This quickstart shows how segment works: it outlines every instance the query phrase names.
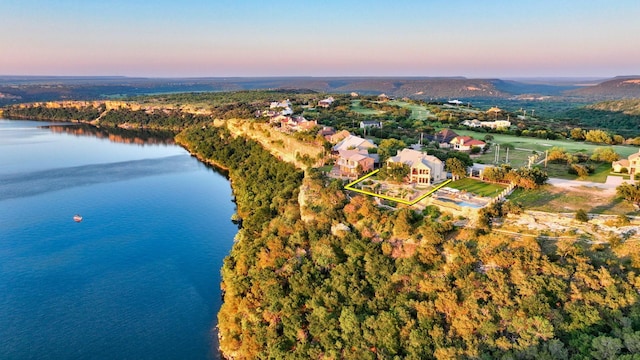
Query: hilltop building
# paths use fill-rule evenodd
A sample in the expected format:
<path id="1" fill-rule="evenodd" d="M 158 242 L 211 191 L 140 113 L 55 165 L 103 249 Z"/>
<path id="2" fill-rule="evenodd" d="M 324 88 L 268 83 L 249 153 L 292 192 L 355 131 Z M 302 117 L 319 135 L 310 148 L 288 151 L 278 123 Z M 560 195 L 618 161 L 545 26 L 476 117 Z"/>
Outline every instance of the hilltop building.
<path id="1" fill-rule="evenodd" d="M 292 105 L 292 104 L 289 99 L 287 99 L 279 103 L 278 101 L 271 102 L 270 107 L 270 111 L 269 111 L 265 113 L 269 116 L 273 116 L 270 114 L 273 112 L 277 115 L 281 115 L 286 116 L 291 115 L 293 114 Z M 279 113 L 275 111 L 279 109 L 282 109 Z"/>
<path id="2" fill-rule="evenodd" d="M 342 130 L 338 132 L 327 137 L 325 137 L 330 143 L 335 144 L 336 144 L 348 137 L 352 134 L 346 130 Z"/>
<path id="3" fill-rule="evenodd" d="M 382 122 L 381 121 L 369 120 L 365 120 L 360 122 L 359 127 L 363 129 L 366 128 L 377 128 L 381 129 L 383 126 Z"/>
<path id="4" fill-rule="evenodd" d="M 319 101 L 317 105 L 318 107 L 329 108 L 335 100 L 333 97 L 329 97 L 325 99 Z"/>
<path id="5" fill-rule="evenodd" d="M 612 171 L 618 173 L 623 172 L 623 168 L 629 173 L 632 178 L 637 174 L 640 174 L 640 149 L 638 152 L 631 155 L 626 159 L 622 159 L 618 161 L 612 162 Z"/>
<path id="6" fill-rule="evenodd" d="M 477 147 L 481 148 L 486 145 L 483 141 L 474 139 L 469 136 L 458 136 L 452 139 L 450 143 L 451 147 L 455 150 L 462 151 L 471 151 L 472 147 Z"/>
<path id="7" fill-rule="evenodd" d="M 378 147 L 370 140 L 358 137 L 359 136 L 349 135 L 332 148 L 333 152 L 337 155 L 336 165 L 339 167 L 340 174 L 344 176 L 357 176 L 361 174 L 372 170 L 379 161 L 379 156 L 376 154 L 369 154 L 369 149 Z"/>
<path id="8" fill-rule="evenodd" d="M 340 150 L 336 164 L 339 166 L 341 175 L 346 176 L 358 176 L 363 173 L 373 170 L 376 159 L 372 155 L 362 151 L 353 149 L 355 150 Z"/>
<path id="9" fill-rule="evenodd" d="M 444 163 L 439 159 L 434 156 L 412 149 L 403 149 L 397 153 L 397 155 L 392 157 L 387 160 L 387 164 L 400 163 L 406 164 L 410 167 L 409 178 L 409 182 L 422 185 L 428 185 L 446 180 L 446 173 L 444 170 Z"/>
<path id="10" fill-rule="evenodd" d="M 353 150 L 353 149 L 366 151 L 370 148 L 376 148 L 377 146 L 371 140 L 352 135 L 349 135 L 333 147 L 333 151 L 337 152 L 341 150 Z"/>
<path id="11" fill-rule="evenodd" d="M 464 120 L 460 125 L 468 126 L 473 128 L 477 128 L 482 127 L 494 129 L 504 128 L 508 128 L 511 126 L 511 122 L 508 120 L 483 121 L 475 119 L 471 120 Z"/>
<path id="12" fill-rule="evenodd" d="M 459 135 L 453 131 L 449 129 L 442 129 L 442 130 L 435 134 L 431 136 L 425 136 L 428 140 L 433 141 L 438 143 L 440 148 L 449 148 L 451 140 L 452 140 Z"/>

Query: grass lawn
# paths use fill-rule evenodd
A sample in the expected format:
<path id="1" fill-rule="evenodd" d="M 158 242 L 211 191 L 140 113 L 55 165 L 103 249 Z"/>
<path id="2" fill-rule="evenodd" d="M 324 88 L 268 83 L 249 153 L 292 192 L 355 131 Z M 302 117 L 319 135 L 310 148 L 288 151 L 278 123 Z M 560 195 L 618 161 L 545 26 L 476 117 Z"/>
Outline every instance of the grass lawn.
<path id="1" fill-rule="evenodd" d="M 493 143 L 507 144 L 511 144 L 517 149 L 534 150 L 538 152 L 543 152 L 554 147 L 559 147 L 563 148 L 569 152 L 579 152 L 579 151 L 591 153 L 595 149 L 599 147 L 612 147 L 621 157 L 625 158 L 634 153 L 638 152 L 638 147 L 618 145 L 611 146 L 604 144 L 595 144 L 583 142 L 579 142 L 570 140 L 549 140 L 500 134 L 491 134 L 494 138 Z M 487 133 L 479 132 L 468 130 L 458 130 L 454 130 L 457 134 L 471 136 L 477 139 L 483 139 Z"/>
<path id="2" fill-rule="evenodd" d="M 379 115 L 384 113 L 385 112 L 377 110 L 366 108 L 361 106 L 361 101 L 359 100 L 351 100 L 351 105 L 350 110 L 357 113 L 364 115 Z"/>
<path id="3" fill-rule="evenodd" d="M 515 168 L 527 165 L 527 158 L 533 154 L 530 150 L 523 150 L 509 149 L 508 154 L 508 160 L 510 165 Z M 478 156 L 473 156 L 472 158 L 474 162 L 478 162 L 486 164 L 493 164 L 495 157 L 496 146 L 492 146 L 486 153 Z M 507 151 L 505 147 L 501 147 L 500 151 L 499 158 L 500 163 L 505 163 L 507 159 Z"/>
<path id="4" fill-rule="evenodd" d="M 424 120 L 436 118 L 425 106 L 421 105 L 413 104 L 402 101 L 393 100 L 388 102 L 388 104 L 393 105 L 399 106 L 403 108 L 406 108 L 412 111 L 410 119 L 419 120 Z"/>
<path id="5" fill-rule="evenodd" d="M 638 214 L 630 203 L 614 196 L 605 195 L 596 190 L 580 191 L 573 191 L 554 187 L 550 185 L 546 185 L 536 190 L 527 190 L 517 189 L 509 196 L 509 200 L 521 204 L 525 209 L 552 212 L 574 212 L 581 208 L 589 213 L 610 214 L 622 214 L 633 215 Z"/>
<path id="6" fill-rule="evenodd" d="M 475 194 L 479 196 L 488 197 L 492 197 L 497 195 L 507 187 L 505 185 L 488 183 L 474 179 L 468 178 L 464 178 L 450 183 L 446 186 L 448 187 L 466 191 Z"/>
<path id="7" fill-rule="evenodd" d="M 548 173 L 549 177 L 566 179 L 573 180 L 579 180 L 602 183 L 605 183 L 607 178 L 610 174 L 611 170 L 611 165 L 607 163 L 598 164 L 594 172 L 588 176 L 584 178 L 578 178 L 577 175 L 568 173 L 568 166 L 564 164 L 550 164 L 546 167 L 540 167 Z"/>

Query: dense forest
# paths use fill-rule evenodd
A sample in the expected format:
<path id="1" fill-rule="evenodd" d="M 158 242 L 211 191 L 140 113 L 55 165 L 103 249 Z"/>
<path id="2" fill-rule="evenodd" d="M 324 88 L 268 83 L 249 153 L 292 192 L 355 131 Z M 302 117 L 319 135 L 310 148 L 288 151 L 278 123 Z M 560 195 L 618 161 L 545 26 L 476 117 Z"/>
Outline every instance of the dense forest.
<path id="1" fill-rule="evenodd" d="M 272 358 L 418 359 L 482 358 L 505 359 L 631 358 L 640 354 L 640 307 L 638 301 L 640 257 L 634 252 L 623 256 L 621 249 L 578 241 L 560 241 L 552 243 L 530 237 L 515 239 L 494 233 L 483 234 L 471 229 L 455 229 L 452 218 L 432 206 L 418 213 L 408 208 L 394 211 L 377 208 L 369 198 L 356 196 L 349 200 L 341 189 L 341 183 L 325 179 L 321 173 L 310 170 L 303 182 L 303 208 L 298 207 L 301 174 L 288 165 L 280 163 L 257 145 L 239 138 L 231 139 L 223 128 L 191 128 L 177 137 L 181 142 L 199 156 L 212 159 L 230 168 L 230 173 L 243 222 L 232 251 L 223 266 L 224 304 L 219 314 L 220 348 L 227 357 L 239 359 Z"/>
<path id="2" fill-rule="evenodd" d="M 627 113 L 623 111 L 603 110 L 598 108 L 582 107 L 563 112 L 562 116 L 578 120 L 581 125 L 592 128 L 608 130 L 614 133 L 626 136 L 638 136 L 640 133 L 640 115 L 633 113 Z"/>
<path id="3" fill-rule="evenodd" d="M 139 128 L 162 130 L 169 130 L 178 131 L 186 127 L 205 123 L 211 121 L 211 117 L 207 116 L 187 113 L 179 111 L 169 111 L 157 110 L 153 111 L 118 109 L 112 109 L 103 114 L 99 120 L 99 125 L 104 126 L 116 127 L 118 126 L 127 125 Z"/>
<path id="4" fill-rule="evenodd" d="M 105 110 L 104 106 L 98 107 L 89 106 L 81 107 L 67 107 L 55 108 L 42 106 L 34 107 L 7 107 L 3 109 L 3 116 L 8 118 L 23 119 L 45 120 L 52 121 L 73 121 L 71 120 L 87 122 L 94 120 L 99 117 L 101 113 Z"/>

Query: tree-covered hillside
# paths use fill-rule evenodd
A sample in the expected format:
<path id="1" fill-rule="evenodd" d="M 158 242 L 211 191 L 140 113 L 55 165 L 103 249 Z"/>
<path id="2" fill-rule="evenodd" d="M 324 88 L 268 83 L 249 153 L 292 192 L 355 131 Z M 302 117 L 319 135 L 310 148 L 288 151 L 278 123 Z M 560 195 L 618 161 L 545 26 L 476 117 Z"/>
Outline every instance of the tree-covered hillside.
<path id="1" fill-rule="evenodd" d="M 183 130 L 175 139 L 201 159 L 228 168 L 242 225 L 233 248 L 222 269 L 224 301 L 219 317 L 220 348 L 228 358 L 243 359 L 270 358 L 419 359 L 631 359 L 640 356 L 640 276 L 640 255 L 632 242 L 604 239 L 595 242 L 527 236 L 509 236 L 491 231 L 491 221 L 485 221 L 481 231 L 454 227 L 455 218 L 433 206 L 417 212 L 409 208 L 392 209 L 377 206 L 371 198 L 346 194 L 340 181 L 326 179 L 321 172 L 311 169 L 306 174 L 277 159 L 255 142 L 231 135 L 224 127 L 213 127 L 212 117 L 168 111 L 113 110 L 102 114 L 101 122 Z M 350 101 L 338 99 L 335 110 L 318 110 L 318 119 L 352 123 L 337 114 L 348 114 Z M 497 216 L 510 206 L 483 211 L 484 215 Z"/>
<path id="2" fill-rule="evenodd" d="M 433 207 L 419 213 L 409 209 L 391 211 L 376 207 L 368 197 L 346 198 L 339 183 L 325 179 L 321 174 L 312 170 L 305 178 L 302 196 L 296 191 L 300 179 L 293 169 L 288 170 L 258 147 L 243 140 L 230 140 L 222 129 L 208 127 L 187 130 L 179 136 L 180 141 L 201 157 L 210 157 L 231 168 L 231 178 L 244 221 L 231 254 L 225 261 L 223 271 L 224 304 L 219 314 L 220 346 L 226 357 L 238 359 L 276 358 L 414 359 L 487 358 L 556 359 L 583 358 L 608 359 L 621 354 L 629 358 L 640 353 L 640 306 L 638 302 L 640 257 L 624 245 L 615 248 L 578 241 L 560 241 L 552 243 L 527 237 L 515 239 L 493 233 L 482 235 L 473 231 L 454 231 L 450 217 Z M 302 199 L 305 205 L 300 210 L 297 199 Z"/>

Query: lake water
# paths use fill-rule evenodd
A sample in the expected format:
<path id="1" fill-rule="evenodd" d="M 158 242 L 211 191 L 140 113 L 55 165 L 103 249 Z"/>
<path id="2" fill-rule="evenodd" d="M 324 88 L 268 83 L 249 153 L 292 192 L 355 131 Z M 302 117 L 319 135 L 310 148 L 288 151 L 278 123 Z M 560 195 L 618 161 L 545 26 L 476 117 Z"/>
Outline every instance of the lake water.
<path id="1" fill-rule="evenodd" d="M 179 146 L 95 133 L 79 127 L 44 126 L 43 122 L 0 120 L 0 359 L 217 359 L 214 329 L 221 301 L 220 273 L 223 258 L 229 253 L 237 228 L 229 221 L 234 209 L 230 185 L 224 176 L 200 163 Z M 72 218 L 78 212 L 84 220 L 77 224 Z"/>

